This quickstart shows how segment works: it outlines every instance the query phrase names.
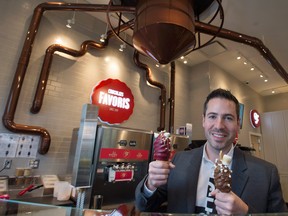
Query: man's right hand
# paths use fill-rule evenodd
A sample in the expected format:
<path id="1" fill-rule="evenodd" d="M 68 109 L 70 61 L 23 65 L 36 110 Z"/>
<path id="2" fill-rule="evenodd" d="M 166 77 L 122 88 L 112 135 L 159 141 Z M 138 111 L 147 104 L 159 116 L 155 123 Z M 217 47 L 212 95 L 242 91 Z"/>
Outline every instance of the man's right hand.
<path id="1" fill-rule="evenodd" d="M 158 187 L 167 183 L 168 176 L 170 172 L 170 169 L 175 167 L 175 165 L 168 161 L 154 161 L 149 164 L 148 177 L 148 179 L 146 183 L 147 188 L 152 191 L 156 190 Z"/>

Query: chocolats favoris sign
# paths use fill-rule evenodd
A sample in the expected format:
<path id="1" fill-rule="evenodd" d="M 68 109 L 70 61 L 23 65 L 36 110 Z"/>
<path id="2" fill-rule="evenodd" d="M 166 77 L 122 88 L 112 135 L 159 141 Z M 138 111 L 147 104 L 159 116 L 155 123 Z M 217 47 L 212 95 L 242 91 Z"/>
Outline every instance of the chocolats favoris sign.
<path id="1" fill-rule="evenodd" d="M 133 112 L 134 104 L 134 97 L 129 87 L 124 83 L 116 79 L 109 79 L 101 81 L 98 85 L 96 85 L 93 89 L 91 96 L 91 103 L 97 105 L 99 108 L 99 119 L 103 122 L 111 124 L 119 124 L 128 119 Z"/>
<path id="2" fill-rule="evenodd" d="M 259 127 L 261 123 L 260 119 L 260 115 L 257 110 L 253 109 L 254 110 L 250 110 L 250 120 L 251 124 L 254 128 L 258 128 Z"/>

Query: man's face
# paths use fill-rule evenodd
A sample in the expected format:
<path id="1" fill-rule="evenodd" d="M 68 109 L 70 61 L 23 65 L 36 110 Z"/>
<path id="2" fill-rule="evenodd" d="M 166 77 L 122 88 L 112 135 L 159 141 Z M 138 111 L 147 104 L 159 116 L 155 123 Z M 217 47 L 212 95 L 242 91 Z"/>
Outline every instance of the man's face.
<path id="1" fill-rule="evenodd" d="M 203 116 L 203 127 L 205 131 L 205 135 L 207 139 L 210 146 L 211 147 L 216 150 L 222 150 L 225 152 L 230 149 L 230 145 L 231 146 L 240 127 L 239 120 L 237 120 L 236 106 L 234 102 L 226 99 L 220 98 L 213 98 L 208 102 L 207 106 L 207 110 L 205 116 Z"/>

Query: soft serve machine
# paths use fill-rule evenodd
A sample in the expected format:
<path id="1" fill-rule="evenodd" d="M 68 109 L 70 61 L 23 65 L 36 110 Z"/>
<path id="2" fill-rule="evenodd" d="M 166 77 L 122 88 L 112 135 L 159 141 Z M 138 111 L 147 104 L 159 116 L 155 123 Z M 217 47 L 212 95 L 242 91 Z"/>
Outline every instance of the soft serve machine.
<path id="1" fill-rule="evenodd" d="M 134 202 L 134 192 L 136 187 L 139 182 L 147 173 L 150 155 L 151 141 L 154 133 L 132 129 L 103 126 L 98 126 L 97 132 L 95 153 L 94 156 L 94 163 L 96 166 L 92 174 L 92 184 L 91 197 L 99 197 L 99 195 L 103 197 L 103 206 L 116 204 Z M 92 204 L 92 199 L 90 202 L 90 207 Z"/>
<path id="2" fill-rule="evenodd" d="M 97 122 L 97 107 L 87 103 L 83 108 L 80 127 L 77 133 L 77 143 L 75 153 L 74 164 L 72 178 L 72 184 L 77 188 L 81 188 L 86 191 L 84 205 L 87 208 L 108 208 L 125 203 L 132 203 L 134 200 L 134 192 L 136 187 L 139 182 L 147 173 L 153 137 L 153 132 L 141 130 L 102 125 Z"/>
<path id="3" fill-rule="evenodd" d="M 124 203 L 134 203 L 135 194 L 135 189 L 140 180 L 147 174 L 149 163 L 152 157 L 154 134 L 152 131 L 147 131 L 128 128 L 124 128 L 99 124 L 97 119 L 98 115 L 98 108 L 91 104 L 86 104 L 83 108 L 80 128 L 76 130 L 77 136 L 74 135 L 76 142 L 72 143 L 75 148 L 71 154 L 76 156 L 69 159 L 74 162 L 72 178 L 72 185 L 85 191 L 85 199 L 83 200 L 85 208 L 109 209 Z M 171 145 L 172 155 L 188 146 L 189 136 L 171 135 Z"/>

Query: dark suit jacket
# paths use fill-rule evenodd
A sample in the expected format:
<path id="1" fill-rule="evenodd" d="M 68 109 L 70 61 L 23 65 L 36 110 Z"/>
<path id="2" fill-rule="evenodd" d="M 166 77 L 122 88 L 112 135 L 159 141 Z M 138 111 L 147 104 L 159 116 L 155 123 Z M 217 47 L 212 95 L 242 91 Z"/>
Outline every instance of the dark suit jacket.
<path id="1" fill-rule="evenodd" d="M 276 166 L 268 162 L 252 156 L 235 147 L 233 158 L 232 169 L 232 191 L 240 197 L 249 207 L 249 213 L 286 212 L 287 208 L 283 198 L 278 172 Z M 180 152 L 175 155 L 172 162 L 177 166 L 170 172 L 167 185 L 158 188 L 154 194 L 147 199 L 142 192 L 145 179 L 142 180 L 138 185 L 135 192 L 136 198 L 136 207 L 143 212 L 159 212 L 159 206 L 165 202 L 167 202 L 167 212 L 172 213 L 195 213 L 195 209 L 197 186 L 199 172 L 203 151 L 203 146 L 189 151 Z"/>

